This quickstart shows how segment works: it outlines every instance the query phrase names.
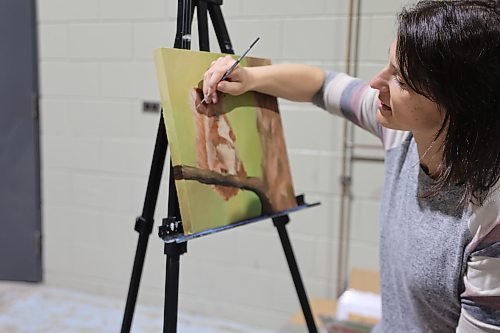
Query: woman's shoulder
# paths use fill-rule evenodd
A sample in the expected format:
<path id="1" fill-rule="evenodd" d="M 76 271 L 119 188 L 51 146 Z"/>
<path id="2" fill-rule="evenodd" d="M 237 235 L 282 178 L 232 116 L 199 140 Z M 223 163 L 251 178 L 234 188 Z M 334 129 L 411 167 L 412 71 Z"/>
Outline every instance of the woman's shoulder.
<path id="1" fill-rule="evenodd" d="M 485 203 L 487 204 L 491 203 L 499 209 L 500 205 L 500 178 L 495 185 L 490 189 L 489 193 L 486 198 Z"/>
<path id="2" fill-rule="evenodd" d="M 500 272 L 498 269 L 500 262 L 500 182 L 497 182 L 481 205 L 477 204 L 473 204 L 471 217 L 469 221 L 469 229 L 473 236 L 472 241 L 468 244 L 466 253 L 469 253 L 466 272 L 464 278 L 464 283 L 465 289 L 462 295 L 462 303 L 465 315 L 470 315 L 473 319 L 481 323 L 481 327 L 487 323 L 495 326 L 500 326 L 500 320 L 498 314 L 500 314 Z"/>
<path id="3" fill-rule="evenodd" d="M 482 203 L 475 201 L 471 202 L 471 210 L 474 215 L 481 211 L 486 210 L 491 212 L 496 211 L 498 216 L 500 213 L 500 178 L 496 183 L 496 184 L 491 187 Z"/>
<path id="4" fill-rule="evenodd" d="M 474 237 L 474 239 L 477 243 L 492 242 L 500 242 L 500 179 L 490 190 L 484 201 L 480 204 L 476 202 L 471 203 L 471 217 L 469 221 L 469 229 Z M 495 238 L 499 239 L 491 239 Z"/>
<path id="5" fill-rule="evenodd" d="M 412 133 L 408 131 L 396 130 L 382 127 L 382 139 L 383 145 L 386 151 L 397 147 L 403 144 L 409 145 L 413 137 Z"/>

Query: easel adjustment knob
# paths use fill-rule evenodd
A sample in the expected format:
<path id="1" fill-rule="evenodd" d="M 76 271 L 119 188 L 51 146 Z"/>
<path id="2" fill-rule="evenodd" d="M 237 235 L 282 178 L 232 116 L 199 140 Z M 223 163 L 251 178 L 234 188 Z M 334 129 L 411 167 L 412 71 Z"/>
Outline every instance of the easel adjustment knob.
<path id="1" fill-rule="evenodd" d="M 160 238 L 164 238 L 165 236 L 169 236 L 175 234 L 183 233 L 182 222 L 175 219 L 177 218 L 173 217 L 167 217 L 162 220 L 162 226 L 159 227 L 159 231 L 158 234 Z"/>
<path id="2" fill-rule="evenodd" d="M 154 219 L 149 219 L 149 220 L 144 217 L 141 216 L 136 218 L 136 221 L 134 229 L 135 230 L 141 234 L 141 233 L 150 234 L 152 231 L 154 223 Z"/>

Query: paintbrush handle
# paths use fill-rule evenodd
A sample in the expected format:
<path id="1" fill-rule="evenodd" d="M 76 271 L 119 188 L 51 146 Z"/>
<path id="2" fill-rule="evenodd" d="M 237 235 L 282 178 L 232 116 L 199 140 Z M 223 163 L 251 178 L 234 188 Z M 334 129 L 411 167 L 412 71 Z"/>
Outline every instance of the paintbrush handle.
<path id="1" fill-rule="evenodd" d="M 221 79 L 220 81 L 224 81 L 233 71 L 236 67 L 251 49 L 258 41 L 260 38 L 261 37 L 257 37 L 256 39 L 245 51 L 235 62 L 225 73 Z"/>

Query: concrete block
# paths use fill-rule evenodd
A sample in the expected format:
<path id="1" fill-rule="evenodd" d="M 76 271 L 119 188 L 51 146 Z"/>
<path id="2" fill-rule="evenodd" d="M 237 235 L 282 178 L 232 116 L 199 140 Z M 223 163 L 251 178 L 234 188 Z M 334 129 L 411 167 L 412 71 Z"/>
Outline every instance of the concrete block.
<path id="1" fill-rule="evenodd" d="M 301 273 L 305 276 L 310 276 L 314 274 L 315 269 L 314 264 L 316 251 L 315 253 L 315 247 L 316 238 L 299 234 L 290 234 L 290 241 L 296 258 L 297 264 Z M 288 267 L 283 253 L 282 259 L 284 264 L 284 267 Z M 285 268 L 283 272 L 288 272 Z"/>
<path id="2" fill-rule="evenodd" d="M 115 261 L 110 259 L 107 252 L 102 248 L 92 246 L 77 240 L 73 245 L 73 263 L 72 263 L 74 274 L 80 278 L 89 280 L 95 283 L 107 272 L 113 271 L 115 268 Z"/>
<path id="3" fill-rule="evenodd" d="M 376 146 L 382 149 L 382 143 L 380 138 L 367 131 L 356 126 L 353 126 L 353 138 L 354 144 L 371 145 Z"/>
<path id="4" fill-rule="evenodd" d="M 338 0 L 336 1 L 326 1 L 325 0 L 326 4 L 325 12 L 329 14 L 340 15 L 348 15 L 350 10 L 350 0 Z"/>
<path id="5" fill-rule="evenodd" d="M 266 20 L 262 19 L 258 20 L 229 20 L 228 25 L 230 28 L 230 37 L 236 54 L 240 54 L 258 37 L 262 38 L 252 49 L 248 55 L 250 56 L 273 59 L 280 57 L 282 48 L 282 21 L 278 20 Z"/>
<path id="6" fill-rule="evenodd" d="M 289 156 L 292 172 L 292 178 L 294 181 L 294 185 L 297 192 L 312 193 L 318 194 L 319 193 L 334 195 L 340 194 L 340 184 L 341 156 L 330 154 L 315 154 L 314 152 L 296 151 L 290 149 Z"/>
<path id="7" fill-rule="evenodd" d="M 97 247 L 91 244 L 84 243 L 77 240 L 74 244 L 74 257 L 75 255 L 74 269 L 75 273 L 80 277 L 86 280 L 97 283 L 101 289 L 107 293 L 108 285 L 122 286 L 118 289 L 126 291 L 121 295 L 126 298 L 126 292 L 128 289 L 126 277 L 130 276 L 134 259 L 134 253 L 120 244 L 110 247 Z"/>
<path id="8" fill-rule="evenodd" d="M 70 176 L 70 172 L 64 169 L 48 168 L 47 170 L 43 169 L 42 170 L 41 180 L 42 184 L 41 188 L 42 190 L 42 196 L 44 204 L 51 205 L 67 205 L 71 204 L 71 199 Z"/>
<path id="9" fill-rule="evenodd" d="M 358 162 L 353 164 L 352 183 L 352 195 L 356 197 L 367 199 L 367 198 L 376 200 L 380 199 L 383 190 L 384 170 L 384 166 L 382 163 L 374 162 Z"/>
<path id="10" fill-rule="evenodd" d="M 177 18 L 178 12 L 178 2 L 174 1 L 168 1 L 166 4 L 166 14 L 168 19 L 170 20 L 174 20 Z"/>
<path id="11" fill-rule="evenodd" d="M 49 136 L 66 136 L 71 134 L 70 129 L 69 112 L 70 114 L 69 103 L 67 100 L 46 98 L 42 97 L 40 100 L 40 131 L 42 136 L 48 135 Z"/>
<path id="12" fill-rule="evenodd" d="M 176 22 L 172 21 L 167 21 L 165 22 L 138 22 L 133 24 L 133 54 L 135 59 L 151 61 L 153 60 L 153 54 L 155 49 L 165 47 L 170 48 L 174 46 L 176 30 Z"/>
<path id="13" fill-rule="evenodd" d="M 38 34 L 39 58 L 44 60 L 52 58 L 67 58 L 69 55 L 69 38 L 68 25 L 65 23 L 50 24 L 49 23 L 45 24 L 38 24 Z"/>
<path id="14" fill-rule="evenodd" d="M 99 96 L 101 83 L 99 79 L 99 64 L 90 62 L 64 62 L 60 61 L 54 62 L 48 62 L 42 61 L 40 65 L 41 76 L 40 77 L 40 89 L 41 95 L 45 97 L 54 96 L 69 96 L 90 97 Z"/>
<path id="15" fill-rule="evenodd" d="M 41 143 L 41 157 L 42 167 L 47 169 L 54 168 L 67 168 L 73 165 L 71 159 L 73 155 L 74 144 L 74 140 L 64 136 L 47 136 L 42 136 Z"/>
<path id="16" fill-rule="evenodd" d="M 73 135 L 77 137 L 100 138 L 122 138 L 129 137 L 132 132 L 132 116 L 131 112 L 132 104 L 128 102 L 115 101 L 111 100 L 107 101 L 90 99 L 92 100 L 74 100 L 70 102 L 70 128 Z"/>
<path id="17" fill-rule="evenodd" d="M 68 112 L 69 125 L 72 135 L 76 138 L 92 138 L 101 139 L 103 131 L 100 120 L 100 115 L 101 113 L 98 107 L 99 102 L 86 100 L 73 100 L 67 103 L 70 105 Z"/>
<path id="18" fill-rule="evenodd" d="M 336 277 L 337 267 L 338 243 L 336 237 L 319 239 L 316 242 L 316 248 L 314 266 L 315 270 L 312 277 L 325 279 L 331 281 L 332 285 L 335 281 Z M 334 287 L 335 286 L 331 286 L 333 291 Z"/>
<path id="19" fill-rule="evenodd" d="M 281 111 L 282 120 L 288 149 L 296 150 L 299 149 L 316 150 L 333 151 L 339 151 L 341 147 L 342 121 L 341 119 L 315 107 L 310 105 L 303 104 L 297 107 L 303 106 L 304 110 L 297 110 L 289 111 L 285 109 Z"/>
<path id="20" fill-rule="evenodd" d="M 154 218 L 157 225 L 160 225 L 163 218 L 167 216 L 168 209 L 167 209 L 169 185 L 169 175 L 168 171 L 169 163 L 167 158 L 162 174 Z M 139 215 L 144 204 L 147 185 L 149 172 L 149 170 L 147 175 L 136 175 L 130 180 L 132 184 L 132 209 Z M 149 169 L 151 165 L 152 155 L 152 148 L 151 150 L 151 154 L 148 159 L 143 159 L 143 164 Z"/>
<path id="21" fill-rule="evenodd" d="M 76 173 L 72 175 L 71 184 L 74 199 L 74 203 L 80 207 L 85 207 L 94 209 L 98 209 L 104 207 L 104 201 L 107 199 L 102 191 L 102 177 L 95 174 L 76 174 Z M 123 191 L 121 191 L 119 195 L 123 195 Z"/>
<path id="22" fill-rule="evenodd" d="M 70 57 L 76 59 L 112 59 L 119 60 L 130 59 L 132 56 L 132 24 L 128 23 L 78 23 L 69 25 L 69 33 Z"/>
<path id="23" fill-rule="evenodd" d="M 157 229 L 156 227 L 150 237 L 150 241 L 148 245 L 148 254 L 146 259 L 143 273 L 142 284 L 145 290 L 149 289 L 156 290 L 156 297 L 150 298 L 150 300 L 159 301 L 163 305 L 166 267 L 166 257 L 163 252 L 164 245 L 162 241 L 158 238 L 156 233 Z M 187 255 L 182 255 L 180 261 L 180 285 L 182 286 L 187 277 L 183 270 L 185 265 L 185 262 L 189 256 L 189 252 Z M 123 267 L 126 271 L 126 262 Z M 135 249 L 135 245 L 131 248 Z"/>
<path id="24" fill-rule="evenodd" d="M 71 218 L 73 214 L 72 210 L 59 205 L 54 205 L 46 203 L 43 208 L 43 223 L 42 227 L 43 233 L 43 252 L 44 269 L 51 271 L 62 272 L 66 274 L 72 274 L 70 267 L 73 259 L 73 254 L 70 235 L 72 234 L 71 222 Z"/>
<path id="25" fill-rule="evenodd" d="M 255 307 L 262 306 L 267 309 L 270 300 L 270 296 L 265 287 L 269 282 L 270 276 L 266 275 L 247 269 L 235 269 L 226 265 L 205 267 L 202 264 L 203 276 L 213 281 L 209 284 L 207 283 L 205 291 L 210 290 L 208 292 L 210 299 L 216 299 L 231 304 L 240 304 L 244 306 L 250 306 Z M 242 287 L 243 282 L 247 287 Z"/>
<path id="26" fill-rule="evenodd" d="M 117 101 L 110 101 L 108 102 L 102 102 L 95 105 L 96 109 L 99 113 L 99 121 L 102 131 L 101 136 L 104 138 L 118 138 L 129 137 L 133 130 L 132 118 L 132 103 Z"/>
<path id="27" fill-rule="evenodd" d="M 132 213 L 131 207 L 132 187 L 131 183 L 125 179 L 101 176 L 97 174 L 78 173 L 73 175 L 72 180 L 72 186 L 74 199 L 74 203 L 81 207 L 86 207 L 94 209 L 107 209 L 118 212 L 127 212 Z"/>
<path id="28" fill-rule="evenodd" d="M 378 2 L 370 1 L 361 1 L 361 13 L 380 14 L 392 14 L 396 15 L 401 9 L 404 3 L 410 1 L 394 0 L 385 0 L 381 1 L 376 1 Z"/>
<path id="29" fill-rule="evenodd" d="M 136 79 L 134 75 L 133 67 L 138 65 L 134 62 L 107 62 L 101 64 L 101 70 L 99 79 L 102 84 L 101 94 L 104 96 L 118 98 L 131 98 L 136 97 L 132 81 Z"/>
<path id="30" fill-rule="evenodd" d="M 388 60 L 389 49 L 394 38 L 396 30 L 395 19 L 393 16 L 368 16 L 362 18 L 360 25 L 359 57 L 361 62 L 368 61 L 372 61 L 387 62 Z"/>
<path id="31" fill-rule="evenodd" d="M 134 253 L 138 235 L 134 230 L 135 218 L 128 213 L 108 212 L 101 209 L 90 209 L 86 207 L 75 208 L 72 220 L 74 223 L 72 228 L 76 235 L 81 235 L 76 241 L 95 247 L 107 247 L 109 251 L 115 254 L 119 254 L 118 247 L 124 251 L 121 256 L 128 257 Z M 113 243 L 113 247 L 105 246 L 110 243 Z"/>
<path id="32" fill-rule="evenodd" d="M 146 62 L 141 62 L 137 63 L 131 68 L 132 72 L 133 78 L 131 82 L 132 86 L 132 96 L 139 99 L 146 100 L 160 100 L 160 97 L 157 79 L 155 66 L 153 60 Z"/>
<path id="33" fill-rule="evenodd" d="M 256 0 L 252 1 L 241 1 L 241 15 L 246 16 L 287 16 L 291 15 L 295 16 L 314 15 L 319 15 L 324 13 L 325 9 L 325 0 L 316 0 L 308 1 L 307 3 L 301 0 L 290 0 L 286 2 L 273 2 L 262 0 Z"/>
<path id="34" fill-rule="evenodd" d="M 152 155 L 152 144 L 148 142 L 126 139 L 104 139 L 102 142 L 102 166 L 103 170 L 119 173 L 126 173 L 141 176 L 149 174 L 150 162 Z"/>
<path id="35" fill-rule="evenodd" d="M 357 76 L 362 79 L 368 82 L 386 66 L 389 60 L 388 58 L 388 54 L 386 52 L 386 58 L 384 61 L 376 62 L 365 62 L 359 63 L 358 68 L 358 72 Z"/>
<path id="36" fill-rule="evenodd" d="M 240 263 L 245 263 L 254 270 L 270 272 L 282 272 L 286 266 L 286 262 L 284 260 L 280 241 L 276 231 L 266 233 L 245 231 L 244 237 L 240 237 L 235 245 L 236 258 Z"/>
<path id="37" fill-rule="evenodd" d="M 306 61 L 317 60 L 328 61 L 345 59 L 346 52 L 345 49 L 346 42 L 347 22 L 347 18 L 333 18 L 301 19 L 288 20 L 283 23 L 283 49 L 282 54 L 292 61 Z"/>
<path id="38" fill-rule="evenodd" d="M 159 125 L 160 117 L 160 113 L 143 112 L 142 100 L 136 100 L 131 103 L 131 108 L 132 129 L 129 137 L 135 138 L 142 139 L 146 141 L 151 142 L 151 153 L 153 150 L 154 144 Z M 156 99 L 155 101 L 159 103 Z"/>
<path id="39" fill-rule="evenodd" d="M 120 63 L 112 62 L 102 63 L 100 79 L 102 83 L 102 88 L 101 92 L 104 96 L 120 98 L 139 98 L 143 100 L 159 100 L 159 95 L 155 69 L 154 67 L 153 60 L 146 62 L 126 62 Z"/>
<path id="40" fill-rule="evenodd" d="M 102 247 L 112 239 L 112 233 L 105 229 L 105 225 L 102 220 L 102 215 L 101 211 L 94 209 L 90 209 L 87 207 L 76 207 L 72 209 L 71 215 L 67 217 L 70 219 L 71 231 L 73 237 L 72 244 L 85 244 L 90 247 Z"/>
<path id="41" fill-rule="evenodd" d="M 380 161 L 377 163 L 383 163 L 385 156 L 385 152 L 380 139 L 368 132 L 361 129 L 355 127 L 353 134 L 353 144 L 352 155 L 353 159 L 364 158 L 370 158 L 377 159 Z M 354 163 L 357 163 L 357 160 L 354 160 Z"/>
<path id="42" fill-rule="evenodd" d="M 195 240 L 189 244 L 190 250 L 189 250 L 197 260 L 205 262 L 218 262 L 219 264 L 224 263 L 240 267 L 244 267 L 247 261 L 241 256 L 239 254 L 237 250 L 238 244 L 242 238 L 245 238 L 245 232 L 240 230 L 242 228 L 238 228 L 226 232 L 222 232 L 206 236 Z M 258 260 L 256 253 L 253 259 Z"/>
<path id="43" fill-rule="evenodd" d="M 98 18 L 98 14 L 99 6 L 101 1 L 97 0 L 79 1 L 81 0 L 37 0 L 37 17 L 40 22 L 67 21 L 82 20 L 94 20 Z"/>
<path id="44" fill-rule="evenodd" d="M 132 20 L 143 19 L 160 19 L 165 17 L 166 15 L 167 2 L 172 2 L 174 1 L 152 0 L 145 0 L 141 1 L 133 0 L 102 0 L 100 3 L 99 17 L 102 19 L 111 20 L 119 20 L 128 19 Z"/>
<path id="45" fill-rule="evenodd" d="M 300 235 L 313 237 L 314 239 L 335 237 L 333 236 L 337 233 L 338 225 L 338 220 L 339 202 L 338 198 L 327 195 L 305 195 L 306 202 L 311 203 L 320 202 L 320 205 L 290 214 L 291 222 L 287 225 L 290 235 Z"/>
<path id="46" fill-rule="evenodd" d="M 279 278 L 275 279 L 269 282 L 273 283 L 271 295 L 272 295 L 272 301 L 271 305 L 273 310 L 280 310 L 288 313 L 290 318 L 295 313 L 301 311 L 301 306 L 293 282 L 292 277 L 284 275 Z M 309 299 L 316 297 L 325 298 L 329 283 L 327 280 L 311 279 L 307 277 L 303 279 L 304 288 Z"/>
<path id="47" fill-rule="evenodd" d="M 75 138 L 73 142 L 73 147 L 71 157 L 71 166 L 76 169 L 91 170 L 97 171 L 101 169 L 102 163 L 102 144 L 101 139 L 97 138 Z"/>

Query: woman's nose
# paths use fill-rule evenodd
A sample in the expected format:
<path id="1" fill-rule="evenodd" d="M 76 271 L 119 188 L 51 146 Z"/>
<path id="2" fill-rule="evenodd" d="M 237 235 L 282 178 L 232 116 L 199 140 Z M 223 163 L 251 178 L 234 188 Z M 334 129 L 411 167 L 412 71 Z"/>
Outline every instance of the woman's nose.
<path id="1" fill-rule="evenodd" d="M 388 81 L 386 77 L 386 69 L 383 69 L 372 78 L 370 82 L 370 86 L 374 89 L 376 89 L 382 92 L 388 91 Z"/>

